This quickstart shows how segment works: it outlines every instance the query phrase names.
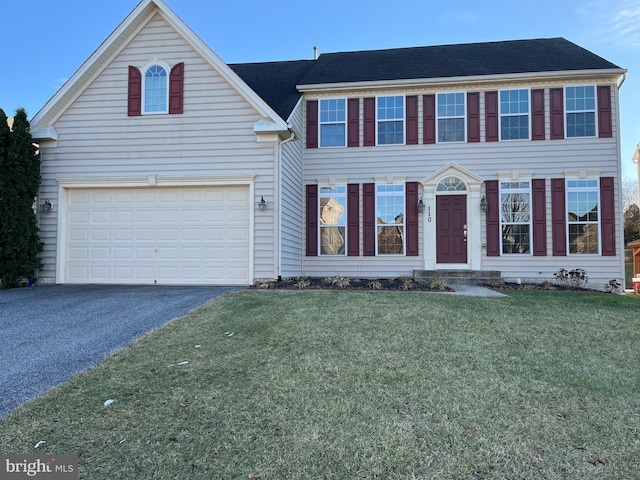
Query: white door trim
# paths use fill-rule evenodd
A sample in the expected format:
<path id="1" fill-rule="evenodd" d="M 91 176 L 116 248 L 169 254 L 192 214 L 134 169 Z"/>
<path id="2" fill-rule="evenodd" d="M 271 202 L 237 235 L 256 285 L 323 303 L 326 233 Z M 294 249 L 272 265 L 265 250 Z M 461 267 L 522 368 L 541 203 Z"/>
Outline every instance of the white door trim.
<path id="1" fill-rule="evenodd" d="M 480 270 L 482 262 L 482 221 L 483 215 L 480 210 L 480 204 L 484 179 L 464 168 L 454 163 L 450 163 L 420 181 L 423 186 L 425 209 L 423 216 L 424 222 L 424 234 L 423 245 L 425 270 L 448 269 L 463 269 Z M 468 226 L 467 249 L 467 264 L 438 264 L 436 260 L 436 195 L 466 194 L 467 202 L 467 222 Z M 437 185 L 444 179 L 451 176 L 457 177 L 465 183 L 466 191 L 446 192 L 436 192 Z"/>

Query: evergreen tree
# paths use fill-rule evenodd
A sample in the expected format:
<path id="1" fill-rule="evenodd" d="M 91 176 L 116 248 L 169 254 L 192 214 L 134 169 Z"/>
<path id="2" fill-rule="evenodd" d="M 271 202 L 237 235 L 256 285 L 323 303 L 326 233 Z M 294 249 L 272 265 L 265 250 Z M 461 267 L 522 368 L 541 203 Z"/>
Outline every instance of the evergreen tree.
<path id="1" fill-rule="evenodd" d="M 38 255 L 42 249 L 33 205 L 40 182 L 40 159 L 36 148 L 33 144 L 26 112 L 24 109 L 18 109 L 16 114 L 2 166 L 2 175 L 0 211 L 0 277 L 4 288 L 17 287 L 24 278 L 33 278 L 35 271 L 42 266 Z"/>
<path id="2" fill-rule="evenodd" d="M 624 238 L 625 244 L 632 241 L 636 240 L 640 240 L 640 209 L 636 203 L 634 203 L 627 208 L 624 213 Z"/>
<path id="3" fill-rule="evenodd" d="M 4 199 L 5 195 L 4 188 L 6 174 L 5 169 L 8 153 L 10 138 L 10 131 L 7 121 L 7 117 L 4 111 L 0 108 L 0 281 L 5 271 L 4 252 L 4 248 L 5 244 L 4 240 L 5 236 L 4 230 L 5 216 L 3 205 L 5 204 Z"/>

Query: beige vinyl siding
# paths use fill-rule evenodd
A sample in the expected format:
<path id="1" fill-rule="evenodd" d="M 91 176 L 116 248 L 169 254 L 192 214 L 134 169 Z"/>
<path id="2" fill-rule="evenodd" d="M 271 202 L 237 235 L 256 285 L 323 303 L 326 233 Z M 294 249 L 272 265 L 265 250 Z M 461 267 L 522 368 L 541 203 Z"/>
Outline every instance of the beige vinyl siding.
<path id="1" fill-rule="evenodd" d="M 616 86 L 612 84 L 612 108 L 613 138 L 576 138 L 538 141 L 524 140 L 485 142 L 485 108 L 483 92 L 509 88 L 525 88 L 520 84 L 516 86 L 502 85 L 455 87 L 456 91 L 481 92 L 480 117 L 481 143 L 440 143 L 423 146 L 423 124 L 419 122 L 419 145 L 401 145 L 372 147 L 304 149 L 304 184 L 315 184 L 318 178 L 336 177 L 347 178 L 349 183 L 372 183 L 376 177 L 394 176 L 406 177 L 406 181 L 418 182 L 452 162 L 487 180 L 497 180 L 499 175 L 529 173 L 535 178 L 546 178 L 547 212 L 547 257 L 537 257 L 526 255 L 491 257 L 486 256 L 486 248 L 482 247 L 481 268 L 487 270 L 499 270 L 508 278 L 529 278 L 553 280 L 553 273 L 560 269 L 585 268 L 595 287 L 602 288 L 602 283 L 621 278 L 621 262 L 622 228 L 616 227 L 617 257 L 578 255 L 556 257 L 552 255 L 551 195 L 550 178 L 564 178 L 566 172 L 597 172 L 597 177 L 610 176 L 615 178 L 616 200 L 620 194 L 620 168 L 618 154 L 618 120 Z M 304 257 L 304 274 L 312 276 L 337 275 L 360 277 L 410 275 L 414 269 L 423 269 L 425 261 L 424 226 L 427 216 L 425 212 L 419 219 L 419 257 L 378 256 L 374 257 L 324 256 Z M 470 236 L 468 240 L 486 244 L 486 231 L 485 216 L 479 211 L 468 210 L 468 216 L 481 215 L 481 235 Z M 547 139 L 550 131 L 549 89 L 563 84 L 534 85 L 532 88 L 545 88 Z M 405 92 L 419 97 L 419 118 L 422 119 L 422 95 L 438 91 Z M 361 188 L 360 246 L 362 251 L 362 192 Z M 608 81 L 581 82 L 580 84 L 607 84 Z M 373 96 L 377 93 L 361 92 L 360 97 Z M 360 127 L 362 144 L 363 122 L 361 109 Z M 616 217 L 623 215 L 616 202 Z M 432 204 L 432 214 L 435 222 L 435 204 Z M 419 196 L 424 194 L 421 186 Z"/>
<path id="2" fill-rule="evenodd" d="M 40 197 L 50 199 L 55 207 L 50 215 L 41 215 L 40 227 L 45 245 L 43 255 L 44 269 L 39 277 L 50 280 L 55 277 L 58 178 L 176 176 L 228 176 L 255 175 L 252 209 L 263 194 L 264 198 L 274 198 L 274 171 L 277 148 L 275 142 L 258 142 L 253 127 L 262 117 L 192 46 L 169 25 L 160 14 L 156 14 L 138 34 L 88 86 L 54 124 L 59 139 L 56 146 L 42 145 L 42 183 Z M 185 62 L 184 93 L 184 115 L 146 115 L 135 117 L 127 117 L 128 65 L 141 68 L 157 58 L 171 65 Z M 254 230 L 254 277 L 274 277 L 274 213 L 272 209 L 255 215 Z"/>
<path id="3" fill-rule="evenodd" d="M 302 102 L 299 102 L 288 120 L 296 133 L 296 140 L 284 144 L 282 149 L 281 170 L 281 223 L 282 227 L 281 236 L 281 277 L 301 276 L 302 258 L 304 251 L 303 237 L 304 223 L 302 173 L 302 158 L 303 140 L 298 137 L 302 131 Z"/>

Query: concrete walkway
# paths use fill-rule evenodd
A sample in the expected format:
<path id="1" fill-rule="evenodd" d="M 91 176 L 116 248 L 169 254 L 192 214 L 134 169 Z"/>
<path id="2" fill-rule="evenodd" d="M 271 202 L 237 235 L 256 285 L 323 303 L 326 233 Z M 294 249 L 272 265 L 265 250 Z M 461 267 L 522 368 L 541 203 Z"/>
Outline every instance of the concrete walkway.
<path id="1" fill-rule="evenodd" d="M 454 295 L 460 295 L 480 297 L 506 297 L 507 295 L 490 289 L 488 288 L 476 285 L 451 285 L 450 287 L 456 291 L 454 292 L 445 292 Z"/>

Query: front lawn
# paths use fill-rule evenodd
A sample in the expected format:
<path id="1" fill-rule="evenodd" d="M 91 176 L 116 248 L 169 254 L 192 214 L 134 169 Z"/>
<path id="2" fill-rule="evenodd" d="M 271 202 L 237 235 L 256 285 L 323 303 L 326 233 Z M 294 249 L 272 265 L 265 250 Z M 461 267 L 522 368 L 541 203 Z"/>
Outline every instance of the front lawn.
<path id="1" fill-rule="evenodd" d="M 619 479 L 640 477 L 640 298 L 609 295 L 559 292 L 510 292 L 508 298 L 477 298 L 418 292 L 314 291 L 248 291 L 225 295 L 150 335 L 99 365 L 0 420 L 0 453 L 79 454 L 81 479 L 143 478 L 172 479 L 535 479 Z M 104 408 L 106 399 L 116 402 Z M 35 450 L 38 441 L 47 443 Z"/>

